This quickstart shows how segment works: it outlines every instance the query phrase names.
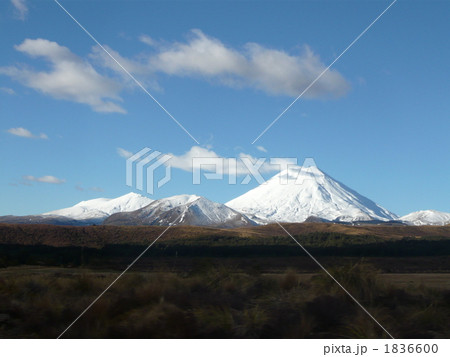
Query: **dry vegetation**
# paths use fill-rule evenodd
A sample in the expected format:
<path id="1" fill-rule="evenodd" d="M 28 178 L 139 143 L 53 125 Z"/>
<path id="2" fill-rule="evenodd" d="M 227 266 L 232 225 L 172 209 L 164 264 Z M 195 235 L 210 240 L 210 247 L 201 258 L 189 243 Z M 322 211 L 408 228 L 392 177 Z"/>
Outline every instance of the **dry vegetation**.
<path id="1" fill-rule="evenodd" d="M 377 338 L 386 337 L 381 329 L 332 281 L 324 273 L 304 275 L 291 268 L 280 274 L 261 274 L 252 270 L 238 273 L 217 264 L 211 264 L 183 273 L 128 273 L 85 314 L 64 336 L 74 338 Z M 117 273 L 48 268 L 41 271 L 22 269 L 0 271 L 0 337 L 56 338 L 114 278 Z M 413 285 L 400 289 L 377 277 L 375 269 L 362 263 L 331 269 L 332 274 L 397 338 L 450 338 L 450 290 L 436 289 Z"/>

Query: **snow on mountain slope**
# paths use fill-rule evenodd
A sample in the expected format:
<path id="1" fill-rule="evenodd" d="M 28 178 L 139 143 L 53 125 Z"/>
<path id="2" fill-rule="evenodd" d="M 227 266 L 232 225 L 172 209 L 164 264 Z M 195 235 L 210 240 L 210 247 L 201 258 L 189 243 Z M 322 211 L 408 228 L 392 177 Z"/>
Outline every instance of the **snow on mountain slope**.
<path id="1" fill-rule="evenodd" d="M 225 204 L 230 207 L 247 215 L 252 219 L 260 223 L 273 221 L 290 222 L 302 222 L 311 216 L 333 221 L 350 221 L 381 220 L 385 221 L 397 219 L 397 216 L 365 197 L 332 178 L 314 166 L 302 167 L 296 166 L 283 171 L 276 175 L 266 182 Z"/>
<path id="2" fill-rule="evenodd" d="M 86 201 L 82 201 L 71 207 L 53 211 L 42 214 L 42 216 L 61 216 L 77 220 L 86 220 L 101 221 L 112 214 L 119 212 L 127 212 L 136 210 L 148 205 L 155 200 L 135 193 L 129 193 L 127 194 L 113 199 L 103 198 L 94 199 Z"/>
<path id="3" fill-rule="evenodd" d="M 114 225 L 162 225 L 164 226 L 173 224 L 178 225 L 212 226 L 226 228 L 254 225 L 256 224 L 240 213 L 222 204 L 211 201 L 203 197 L 194 195 L 179 195 L 154 201 L 145 207 L 133 212 L 121 213 L 114 214 L 105 220 L 103 224 Z"/>
<path id="4" fill-rule="evenodd" d="M 450 224 L 450 213 L 442 212 L 434 210 L 423 210 L 408 214 L 404 216 L 400 217 L 400 220 L 413 225 L 445 225 Z"/>

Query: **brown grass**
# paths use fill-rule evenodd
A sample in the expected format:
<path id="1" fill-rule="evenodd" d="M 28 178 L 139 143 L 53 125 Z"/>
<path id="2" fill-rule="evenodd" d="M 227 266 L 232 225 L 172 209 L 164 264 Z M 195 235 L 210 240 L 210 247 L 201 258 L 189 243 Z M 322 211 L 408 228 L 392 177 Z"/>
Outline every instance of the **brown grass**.
<path id="1" fill-rule="evenodd" d="M 256 274 L 250 268 L 248 272 L 237 271 L 217 264 L 182 273 L 164 272 L 128 272 L 68 331 L 65 337 L 78 338 L 378 338 L 387 336 L 325 273 L 304 276 L 291 267 L 279 274 Z M 71 269 L 49 269 L 40 271 L 23 269 L 0 271 L 0 336 L 4 338 L 55 338 L 99 295 L 118 273 Z M 395 338 L 449 338 L 450 290 L 432 288 L 413 283 L 402 287 L 390 284 L 386 279 L 380 279 L 378 272 L 369 265 L 359 263 L 330 269 L 330 271 L 372 314 Z"/>

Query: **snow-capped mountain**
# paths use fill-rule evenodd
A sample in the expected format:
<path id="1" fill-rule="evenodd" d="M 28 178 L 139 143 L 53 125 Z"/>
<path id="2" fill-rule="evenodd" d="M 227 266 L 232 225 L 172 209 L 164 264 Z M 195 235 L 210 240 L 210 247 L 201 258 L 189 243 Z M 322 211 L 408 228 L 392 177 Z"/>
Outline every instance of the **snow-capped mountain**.
<path id="1" fill-rule="evenodd" d="M 265 223 L 273 221 L 288 222 L 304 222 L 308 217 L 313 216 L 332 221 L 340 221 L 344 222 L 377 220 L 386 221 L 398 219 L 396 215 L 329 176 L 315 166 L 303 167 L 296 166 L 283 171 L 276 175 L 266 182 L 242 195 L 226 203 L 226 205 L 260 223 Z"/>
<path id="2" fill-rule="evenodd" d="M 161 225 L 165 226 L 174 224 L 175 225 L 213 226 L 217 227 L 228 228 L 255 225 L 255 223 L 242 214 L 222 204 L 211 201 L 203 197 L 194 195 L 179 195 L 171 197 L 157 200 L 142 208 L 132 212 L 125 212 L 113 214 L 102 223 L 112 225 Z"/>
<path id="3" fill-rule="evenodd" d="M 134 211 L 150 204 L 153 200 L 144 196 L 134 193 L 129 193 L 113 199 L 105 198 L 99 198 L 80 202 L 74 206 L 49 212 L 43 214 L 40 216 L 60 216 L 80 221 L 101 222 L 112 214 L 120 212 L 125 212 Z"/>
<path id="4" fill-rule="evenodd" d="M 434 210 L 423 210 L 421 211 L 413 212 L 404 216 L 400 217 L 400 220 L 412 225 L 445 225 L 450 224 L 450 213 L 442 212 Z"/>

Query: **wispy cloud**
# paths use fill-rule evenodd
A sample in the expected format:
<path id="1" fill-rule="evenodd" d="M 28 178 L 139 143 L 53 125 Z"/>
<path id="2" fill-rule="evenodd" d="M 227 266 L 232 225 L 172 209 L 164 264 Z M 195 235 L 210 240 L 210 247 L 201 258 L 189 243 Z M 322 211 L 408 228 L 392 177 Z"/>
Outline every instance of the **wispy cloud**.
<path id="1" fill-rule="evenodd" d="M 38 135 L 33 134 L 33 133 L 26 129 L 22 127 L 19 127 L 15 128 L 11 128 L 7 130 L 7 132 L 13 135 L 21 137 L 30 138 L 48 139 L 48 137 L 46 134 L 42 133 Z"/>
<path id="2" fill-rule="evenodd" d="M 122 84 L 128 88 L 135 88 L 135 82 L 116 62 L 120 63 L 129 73 L 139 77 L 139 81 L 144 85 L 150 87 L 154 90 L 159 90 L 161 89 L 155 79 L 153 71 L 149 69 L 148 63 L 139 61 L 125 57 L 107 45 L 103 45 L 103 48 L 107 50 L 110 55 L 107 54 L 103 49 L 98 46 L 93 47 L 89 57 L 95 64 L 111 71 L 116 75 Z M 111 56 L 115 59 L 114 61 Z"/>
<path id="3" fill-rule="evenodd" d="M 155 46 L 157 43 L 154 39 L 147 35 L 142 35 L 139 37 L 139 41 L 150 46 Z"/>
<path id="4" fill-rule="evenodd" d="M 139 60 L 121 59 L 128 64 L 131 69 L 135 68 L 140 74 L 145 73 L 149 75 L 160 72 L 174 76 L 199 78 L 200 79 L 214 80 L 226 86 L 237 88 L 249 87 L 258 89 L 269 94 L 284 95 L 295 97 L 305 89 L 326 67 L 318 56 L 308 46 L 304 46 L 303 51 L 297 54 L 291 54 L 283 50 L 269 48 L 256 43 L 247 43 L 241 48 L 233 48 L 224 44 L 218 39 L 208 36 L 198 29 L 191 31 L 190 36 L 187 42 L 164 43 L 157 43 L 149 37 L 141 36 L 140 40 L 151 45 L 155 52 L 147 55 L 141 54 Z M 347 80 L 336 70 L 328 70 L 304 96 L 311 98 L 319 98 L 331 96 L 340 96 L 346 93 L 350 86 Z M 98 51 L 97 56 L 103 60 L 108 67 L 120 71 L 117 65 L 111 66 L 111 60 Z"/>
<path id="5" fill-rule="evenodd" d="M 63 179 L 60 179 L 54 176 L 49 175 L 40 177 L 30 176 L 32 175 L 27 175 L 22 178 L 26 181 L 31 182 L 29 181 L 36 182 L 46 183 L 55 184 L 61 184 L 65 182 L 67 180 Z"/>
<path id="6" fill-rule="evenodd" d="M 16 92 L 12 89 L 7 87 L 0 87 L 0 91 L 7 94 L 12 95 L 16 94 L 14 93 Z"/>
<path id="7" fill-rule="evenodd" d="M 25 20 L 28 13 L 28 7 L 25 0 L 11 0 L 11 4 L 14 6 L 16 15 L 20 20 Z"/>
<path id="8" fill-rule="evenodd" d="M 262 146 L 256 146 L 256 149 L 262 152 L 266 153 L 267 151 L 267 149 Z"/>
<path id="9" fill-rule="evenodd" d="M 113 79 L 98 73 L 91 64 L 71 52 L 67 47 L 61 46 L 55 42 L 44 39 L 26 39 L 22 44 L 15 46 L 16 50 L 33 57 L 41 57 L 48 61 L 51 67 L 49 71 L 40 71 L 21 66 L 0 67 L 0 74 L 5 74 L 27 86 L 54 98 L 68 100 L 89 105 L 92 109 L 98 112 L 110 112 L 125 113 L 124 109 L 115 102 L 122 100 L 119 95 L 122 85 Z"/>
<path id="10" fill-rule="evenodd" d="M 120 147 L 118 147 L 117 150 L 118 155 L 122 157 L 127 159 L 133 155 L 133 153 L 124 149 Z"/>

